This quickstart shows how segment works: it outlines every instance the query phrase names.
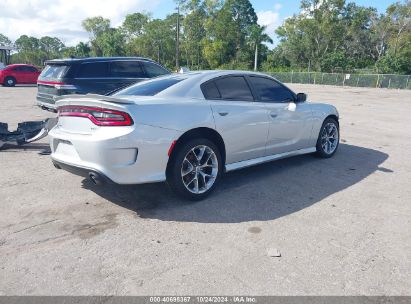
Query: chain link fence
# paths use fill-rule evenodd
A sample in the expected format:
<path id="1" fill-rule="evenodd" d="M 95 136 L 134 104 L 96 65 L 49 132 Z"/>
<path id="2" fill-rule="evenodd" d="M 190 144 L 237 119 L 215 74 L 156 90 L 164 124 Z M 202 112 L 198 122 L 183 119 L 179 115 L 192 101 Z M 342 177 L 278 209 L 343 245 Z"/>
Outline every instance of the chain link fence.
<path id="1" fill-rule="evenodd" d="M 314 84 L 343 86 L 362 87 L 384 88 L 397 89 L 411 89 L 411 75 L 378 74 L 356 74 L 334 73 L 304 72 L 276 72 L 274 73 L 268 73 L 282 82 L 289 83 Z"/>

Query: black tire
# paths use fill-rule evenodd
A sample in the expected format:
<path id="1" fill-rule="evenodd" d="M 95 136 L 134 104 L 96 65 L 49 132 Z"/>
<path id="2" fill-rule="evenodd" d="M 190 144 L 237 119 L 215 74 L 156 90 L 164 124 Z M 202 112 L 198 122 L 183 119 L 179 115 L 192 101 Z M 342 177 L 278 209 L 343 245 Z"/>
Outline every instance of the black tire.
<path id="1" fill-rule="evenodd" d="M 221 154 L 217 146 L 211 141 L 205 138 L 197 138 L 175 147 L 171 157 L 167 172 L 167 182 L 171 189 L 178 195 L 186 199 L 193 201 L 201 200 L 207 197 L 215 188 L 223 172 L 223 167 Z M 196 153 L 200 152 L 201 147 L 207 147 L 203 153 L 203 157 L 198 161 Z M 187 186 L 184 182 L 188 183 L 195 176 L 199 177 L 196 182 L 191 183 Z M 203 185 L 203 189 L 199 193 L 194 193 L 195 189 L 199 190 Z M 183 168 L 186 167 L 187 174 L 183 176 Z M 200 164 L 207 162 L 207 166 L 203 167 Z M 192 171 L 187 165 L 191 165 Z M 204 178 L 204 174 L 210 176 Z M 192 187 L 192 191 L 188 190 Z M 210 177 L 215 175 L 215 177 Z"/>
<path id="2" fill-rule="evenodd" d="M 4 79 L 4 83 L 3 85 L 7 87 L 11 87 L 15 86 L 16 82 L 16 79 L 14 77 L 8 76 Z"/>
<path id="3" fill-rule="evenodd" d="M 336 152 L 338 148 L 339 144 L 340 137 L 339 124 L 337 120 L 333 118 L 329 117 L 323 123 L 320 130 L 317 141 L 316 148 L 316 155 L 322 158 L 329 158 L 333 156 Z"/>

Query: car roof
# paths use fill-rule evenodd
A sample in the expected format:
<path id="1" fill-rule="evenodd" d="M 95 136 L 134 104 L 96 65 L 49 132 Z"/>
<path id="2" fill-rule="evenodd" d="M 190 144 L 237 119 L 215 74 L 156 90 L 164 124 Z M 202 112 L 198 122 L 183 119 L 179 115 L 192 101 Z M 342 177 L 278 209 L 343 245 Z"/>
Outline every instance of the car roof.
<path id="1" fill-rule="evenodd" d="M 251 75 L 267 77 L 271 77 L 270 75 L 263 73 L 251 71 L 235 70 L 199 70 L 201 71 L 196 71 L 184 73 L 175 73 L 170 75 L 162 76 L 165 77 L 178 77 L 179 75 L 183 78 L 187 79 L 191 79 L 195 78 L 199 81 L 204 82 L 211 79 L 218 77 L 233 75 Z"/>
<path id="2" fill-rule="evenodd" d="M 157 96 L 168 97 L 174 96 L 177 97 L 200 98 L 204 100 L 204 96 L 201 89 L 201 84 L 210 80 L 220 77 L 234 75 L 252 75 L 273 78 L 267 74 L 249 71 L 231 70 L 206 70 L 204 71 L 196 71 L 184 73 L 174 73 L 169 75 L 165 75 L 160 77 L 145 81 L 146 83 L 150 82 L 154 82 L 162 79 L 173 78 L 180 79 L 181 81 L 157 94 Z"/>
<path id="3" fill-rule="evenodd" d="M 85 57 L 83 58 L 68 58 L 58 59 L 48 60 L 44 63 L 47 64 L 60 63 L 71 64 L 76 63 L 95 62 L 106 62 L 117 61 L 132 60 L 136 60 L 152 62 L 158 64 L 158 63 L 151 59 L 143 57 Z"/>

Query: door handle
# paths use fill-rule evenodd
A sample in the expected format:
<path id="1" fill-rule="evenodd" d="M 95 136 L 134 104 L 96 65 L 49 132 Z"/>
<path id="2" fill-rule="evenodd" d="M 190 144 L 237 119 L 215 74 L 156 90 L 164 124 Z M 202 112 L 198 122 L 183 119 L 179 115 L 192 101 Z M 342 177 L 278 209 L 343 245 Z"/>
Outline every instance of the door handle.
<path id="1" fill-rule="evenodd" d="M 228 112 L 224 112 L 220 111 L 222 112 L 218 112 L 220 116 L 224 116 L 228 115 Z"/>
<path id="2" fill-rule="evenodd" d="M 275 118 L 279 115 L 275 113 L 274 113 L 270 113 L 270 116 L 273 118 Z"/>

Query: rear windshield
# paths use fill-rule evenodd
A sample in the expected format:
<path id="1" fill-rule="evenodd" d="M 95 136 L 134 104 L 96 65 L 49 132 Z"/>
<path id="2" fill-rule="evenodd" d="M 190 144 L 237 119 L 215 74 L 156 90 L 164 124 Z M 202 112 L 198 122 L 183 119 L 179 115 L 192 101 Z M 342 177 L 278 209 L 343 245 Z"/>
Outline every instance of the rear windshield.
<path id="1" fill-rule="evenodd" d="M 40 75 L 41 78 L 53 78 L 55 79 L 62 78 L 68 69 L 68 66 L 64 65 L 47 65 Z"/>
<path id="2" fill-rule="evenodd" d="M 140 82 L 136 84 L 119 91 L 112 95 L 116 96 L 120 95 L 135 96 L 153 96 L 185 79 L 181 77 L 177 78 L 166 78 L 161 78 Z"/>

